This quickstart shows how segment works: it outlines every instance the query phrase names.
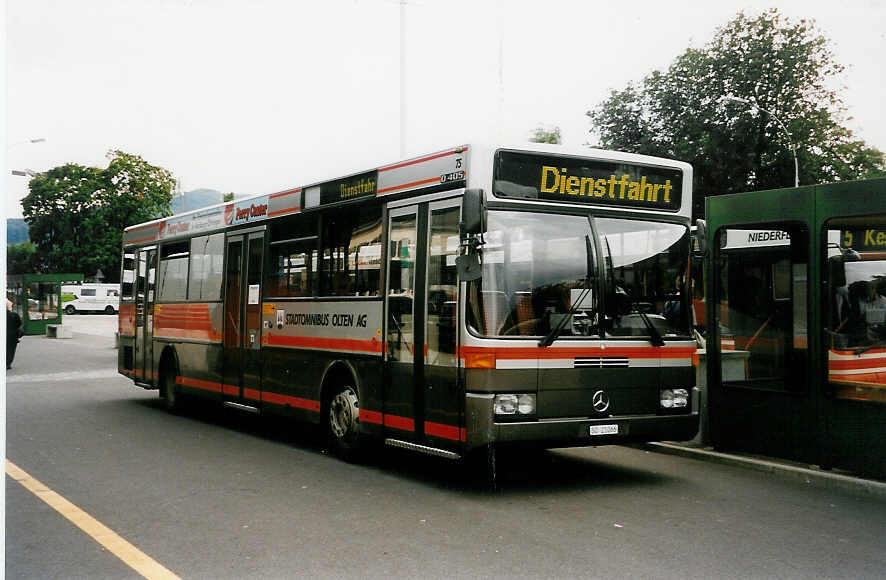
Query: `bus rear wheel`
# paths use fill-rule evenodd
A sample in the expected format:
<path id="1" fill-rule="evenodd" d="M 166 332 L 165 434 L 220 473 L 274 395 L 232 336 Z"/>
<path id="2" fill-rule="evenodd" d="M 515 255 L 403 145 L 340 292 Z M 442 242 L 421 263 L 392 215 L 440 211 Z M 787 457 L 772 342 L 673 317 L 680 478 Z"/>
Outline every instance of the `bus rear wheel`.
<path id="1" fill-rule="evenodd" d="M 159 387 L 160 395 L 163 400 L 165 409 L 173 414 L 180 411 L 182 407 L 181 395 L 178 390 L 175 379 L 175 373 L 170 369 L 166 369 L 161 374 Z"/>
<path id="2" fill-rule="evenodd" d="M 356 461 L 363 446 L 363 437 L 360 432 L 359 409 L 359 400 L 355 389 L 348 384 L 337 389 L 329 400 L 326 416 L 326 428 L 330 446 L 334 454 L 347 461 Z"/>
<path id="3" fill-rule="evenodd" d="M 113 315 L 116 312 L 113 306 L 109 305 L 107 305 L 104 310 L 105 314 L 109 315 Z"/>

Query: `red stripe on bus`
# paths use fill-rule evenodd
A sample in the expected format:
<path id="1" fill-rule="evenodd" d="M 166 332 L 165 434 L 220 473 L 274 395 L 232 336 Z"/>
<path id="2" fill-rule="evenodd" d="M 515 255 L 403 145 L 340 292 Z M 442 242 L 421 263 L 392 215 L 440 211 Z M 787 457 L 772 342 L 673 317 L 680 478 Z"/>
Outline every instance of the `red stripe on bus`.
<path id="1" fill-rule="evenodd" d="M 267 344 L 274 346 L 278 346 L 312 348 L 330 350 L 341 350 L 365 352 L 377 354 L 381 354 L 383 342 L 374 337 L 370 340 L 348 339 L 321 338 L 317 337 L 296 337 L 277 335 L 270 333 L 267 336 Z"/>
<path id="2" fill-rule="evenodd" d="M 240 392 L 240 387 L 235 385 L 223 384 L 222 387 L 222 394 L 230 396 L 239 396 Z"/>
<path id="3" fill-rule="evenodd" d="M 288 196 L 286 195 L 300 194 L 302 191 L 302 187 L 275 193 L 269 195 L 269 199 L 275 199 L 281 197 Z"/>
<path id="4" fill-rule="evenodd" d="M 468 148 L 461 148 L 458 150 L 452 150 L 430 155 L 423 157 L 379 168 L 378 171 L 381 172 L 388 171 L 416 164 L 421 163 L 440 158 L 465 152 Z"/>
<path id="5" fill-rule="evenodd" d="M 157 304 L 154 308 L 154 335 L 163 338 L 184 338 L 221 341 L 223 335 L 220 329 L 213 327 L 209 303 L 187 303 L 185 304 Z"/>
<path id="6" fill-rule="evenodd" d="M 263 402 L 267 402 L 280 405 L 286 405 L 319 413 L 321 409 L 320 401 L 290 396 L 277 393 L 267 392 L 263 392 L 261 396 Z"/>
<path id="7" fill-rule="evenodd" d="M 877 369 L 886 367 L 886 357 L 877 357 L 877 358 L 838 360 L 833 359 L 828 361 L 828 367 L 830 371 L 839 370 L 852 370 L 869 369 L 873 372 Z"/>
<path id="8" fill-rule="evenodd" d="M 220 334 L 209 331 L 181 329 L 175 329 L 165 328 L 160 331 L 155 331 L 154 336 L 157 338 L 171 339 L 178 338 L 202 340 L 217 342 L 221 342 L 222 338 Z"/>
<path id="9" fill-rule="evenodd" d="M 127 228 L 123 231 L 126 233 L 130 233 L 139 231 L 151 228 L 156 228 L 159 230 L 161 224 L 165 223 L 165 219 L 163 222 L 156 222 L 130 228 Z"/>
<path id="10" fill-rule="evenodd" d="M 133 239 L 126 240 L 126 243 L 132 245 L 132 244 L 136 244 L 148 241 L 153 241 L 157 239 L 157 234 L 148 237 Z"/>
<path id="11" fill-rule="evenodd" d="M 364 409 L 360 409 L 359 414 L 359 419 L 363 422 L 381 425 L 383 424 L 383 414 L 376 411 L 372 411 Z"/>
<path id="12" fill-rule="evenodd" d="M 616 346 L 579 348 L 569 347 L 508 347 L 500 348 L 478 347 L 465 347 L 460 348 L 460 358 L 465 358 L 469 355 L 493 355 L 497 359 L 521 360 L 528 359 L 565 359 L 579 357 L 622 357 L 638 359 L 674 359 L 691 358 L 696 351 L 696 347 L 630 347 Z"/>
<path id="13" fill-rule="evenodd" d="M 292 206 L 292 207 L 280 209 L 268 212 L 267 217 L 274 217 L 288 213 L 292 213 L 296 212 L 300 210 L 300 206 Z"/>
<path id="14" fill-rule="evenodd" d="M 413 432 L 415 430 L 413 418 L 402 417 L 394 415 L 384 414 L 384 426 L 391 427 L 400 430 Z"/>
<path id="15" fill-rule="evenodd" d="M 378 190 L 376 194 L 381 194 L 385 193 L 409 188 L 436 182 L 439 183 L 440 181 L 440 177 L 432 177 L 432 178 L 416 181 L 400 185 L 390 187 Z"/>
<path id="16" fill-rule="evenodd" d="M 243 393 L 243 397 L 249 399 L 260 401 L 261 399 L 261 391 L 253 389 L 244 388 Z"/>
<path id="17" fill-rule="evenodd" d="M 432 436 L 457 441 L 466 441 L 466 429 L 450 425 L 425 421 L 425 434 Z"/>
<path id="18" fill-rule="evenodd" d="M 176 376 L 176 383 L 183 386 L 222 393 L 223 384 L 217 382 L 198 379 L 182 376 Z"/>

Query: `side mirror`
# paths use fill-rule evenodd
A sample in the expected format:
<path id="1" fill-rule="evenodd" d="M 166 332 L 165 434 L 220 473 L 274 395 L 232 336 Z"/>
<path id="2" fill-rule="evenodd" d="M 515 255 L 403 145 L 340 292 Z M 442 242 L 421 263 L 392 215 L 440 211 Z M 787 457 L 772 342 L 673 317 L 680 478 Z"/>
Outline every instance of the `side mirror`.
<path id="1" fill-rule="evenodd" d="M 707 236 L 707 228 L 706 221 L 702 219 L 698 219 L 696 222 L 696 226 L 694 234 L 693 246 L 694 250 L 697 255 L 704 256 L 706 252 Z"/>
<path id="2" fill-rule="evenodd" d="M 466 189 L 463 195 L 461 212 L 460 233 L 462 237 L 469 235 L 479 235 L 486 232 L 486 199 L 485 192 L 481 189 Z"/>
<path id="3" fill-rule="evenodd" d="M 466 189 L 463 195 L 461 211 L 460 234 L 462 251 L 456 260 L 457 271 L 459 279 L 463 281 L 471 281 L 479 279 L 482 275 L 482 265 L 480 255 L 482 242 L 482 236 L 487 230 L 486 218 L 487 210 L 485 192 L 481 189 Z"/>

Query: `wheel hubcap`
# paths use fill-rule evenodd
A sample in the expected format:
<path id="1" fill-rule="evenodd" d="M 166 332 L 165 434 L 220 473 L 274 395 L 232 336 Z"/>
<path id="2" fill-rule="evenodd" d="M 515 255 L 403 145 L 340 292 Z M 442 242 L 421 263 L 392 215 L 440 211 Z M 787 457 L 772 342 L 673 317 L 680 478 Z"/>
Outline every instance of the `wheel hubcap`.
<path id="1" fill-rule="evenodd" d="M 330 405 L 329 415 L 330 427 L 334 436 L 340 439 L 355 431 L 359 415 L 358 406 L 358 400 L 355 392 L 351 388 L 347 388 L 335 396 Z"/>

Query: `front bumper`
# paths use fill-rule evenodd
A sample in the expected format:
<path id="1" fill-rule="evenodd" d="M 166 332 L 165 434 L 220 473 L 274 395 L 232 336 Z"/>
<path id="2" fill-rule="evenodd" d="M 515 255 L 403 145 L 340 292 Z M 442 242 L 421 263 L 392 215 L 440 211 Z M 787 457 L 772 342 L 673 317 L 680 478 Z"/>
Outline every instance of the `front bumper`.
<path id="1" fill-rule="evenodd" d="M 698 390 L 693 388 L 691 412 L 684 414 L 616 416 L 600 418 L 577 418 L 547 419 L 534 421 L 498 423 L 494 421 L 492 402 L 494 395 L 486 394 L 468 394 L 466 404 L 466 446 L 471 449 L 492 443 L 501 444 L 525 444 L 551 448 L 562 447 L 620 444 L 665 440 L 680 441 L 690 440 L 697 434 L 699 426 Z M 611 435 L 590 435 L 591 426 L 618 425 L 618 433 Z"/>

